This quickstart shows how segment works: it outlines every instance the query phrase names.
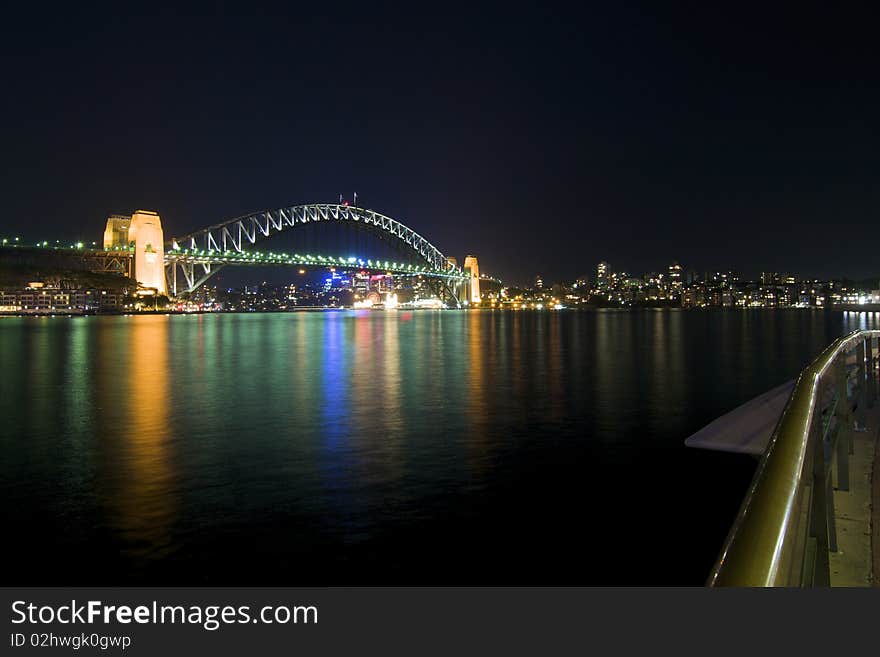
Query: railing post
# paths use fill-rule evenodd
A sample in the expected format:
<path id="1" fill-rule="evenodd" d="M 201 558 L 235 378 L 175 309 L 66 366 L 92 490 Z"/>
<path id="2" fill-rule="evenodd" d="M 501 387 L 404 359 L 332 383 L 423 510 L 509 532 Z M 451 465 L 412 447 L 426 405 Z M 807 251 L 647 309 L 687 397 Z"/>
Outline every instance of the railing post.
<path id="1" fill-rule="evenodd" d="M 835 367 L 835 386 L 837 402 L 834 413 L 836 426 L 834 431 L 829 431 L 828 436 L 835 435 L 837 446 L 836 452 L 837 460 L 837 489 L 844 491 L 849 491 L 849 456 L 851 449 L 852 424 L 851 403 L 847 396 L 847 383 L 846 360 L 845 354 L 841 354 Z"/>
<path id="2" fill-rule="evenodd" d="M 864 426 L 867 420 L 867 415 L 866 411 L 868 402 L 866 359 L 866 340 L 863 338 L 858 341 L 856 349 L 857 375 L 859 385 L 857 399 L 857 415 L 860 425 Z"/>
<path id="3" fill-rule="evenodd" d="M 868 337 L 865 341 L 865 361 L 867 369 L 866 383 L 867 387 L 867 408 L 873 408 L 876 395 L 876 385 L 873 355 L 874 351 L 873 347 L 874 337 Z"/>
<path id="4" fill-rule="evenodd" d="M 880 362 L 880 338 L 873 337 L 868 339 L 871 346 L 871 357 L 868 361 L 868 366 L 871 371 L 871 404 L 869 408 L 874 408 L 874 403 L 880 396 L 880 372 L 877 367 Z"/>
<path id="5" fill-rule="evenodd" d="M 837 489 L 841 491 L 850 491 L 849 463 L 850 450 L 853 441 L 849 439 L 849 435 L 845 430 L 841 433 L 838 429 L 838 435 L 836 443 L 837 477 Z M 830 476 L 829 478 L 829 486 L 830 484 Z M 844 436 L 840 435 L 843 432 Z M 836 548 L 831 550 L 836 551 Z"/>
<path id="6" fill-rule="evenodd" d="M 809 537 L 811 542 L 815 541 L 815 550 L 812 566 L 807 572 L 812 576 L 803 584 L 815 586 L 830 586 L 829 527 L 828 522 L 829 518 L 828 507 L 828 487 L 826 482 L 825 449 L 821 419 L 816 412 L 812 419 L 812 424 L 809 434 L 809 439 L 812 443 L 812 488 L 809 530 Z"/>

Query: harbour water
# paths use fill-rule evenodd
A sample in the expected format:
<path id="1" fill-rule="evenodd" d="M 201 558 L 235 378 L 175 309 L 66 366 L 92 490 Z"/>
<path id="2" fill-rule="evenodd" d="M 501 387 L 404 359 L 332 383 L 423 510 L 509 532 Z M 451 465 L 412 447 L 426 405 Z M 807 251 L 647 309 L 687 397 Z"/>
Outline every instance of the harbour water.
<path id="1" fill-rule="evenodd" d="M 880 326 L 880 314 L 809 311 L 693 311 L 646 309 L 544 312 L 432 311 L 0 318 L 0 491 L 4 504 L 6 584 L 340 585 L 345 584 L 702 584 L 754 472 L 753 458 L 685 449 L 683 439 L 716 417 L 797 374 L 828 342 L 854 328 Z"/>

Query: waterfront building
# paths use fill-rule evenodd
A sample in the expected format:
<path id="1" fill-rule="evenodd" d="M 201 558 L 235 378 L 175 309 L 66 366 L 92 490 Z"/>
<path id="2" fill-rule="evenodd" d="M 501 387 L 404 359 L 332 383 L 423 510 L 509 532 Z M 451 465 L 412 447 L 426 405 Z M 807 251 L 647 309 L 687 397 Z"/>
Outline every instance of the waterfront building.
<path id="1" fill-rule="evenodd" d="M 688 288 L 683 292 L 681 301 L 684 308 L 702 307 L 707 305 L 705 290 L 702 286 L 693 286 Z"/>
<path id="2" fill-rule="evenodd" d="M 585 292 L 589 290 L 589 279 L 587 275 L 580 275 L 576 280 L 573 285 L 573 289 L 579 290 Z"/>
<path id="3" fill-rule="evenodd" d="M 115 310 L 123 306 L 124 294 L 110 290 L 88 289 L 71 289 L 47 286 L 40 282 L 32 282 L 26 288 L 16 289 L 8 289 L 0 292 L 0 312 L 43 313 L 72 311 Z"/>
<path id="4" fill-rule="evenodd" d="M 667 277 L 670 297 L 679 299 L 684 282 L 683 279 L 683 268 L 676 260 L 668 268 Z"/>

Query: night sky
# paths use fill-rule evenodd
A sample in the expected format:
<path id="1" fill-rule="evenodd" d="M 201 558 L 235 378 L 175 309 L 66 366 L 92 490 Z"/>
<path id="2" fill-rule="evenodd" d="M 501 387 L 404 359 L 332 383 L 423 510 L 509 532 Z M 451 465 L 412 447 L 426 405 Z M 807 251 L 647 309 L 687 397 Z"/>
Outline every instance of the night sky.
<path id="1" fill-rule="evenodd" d="M 109 5 L 18 3 L 0 21 L 3 100 L 0 106 L 3 164 L 0 233 L 43 239 L 100 239 L 107 214 L 149 208 L 161 213 L 168 237 L 255 210 L 312 202 L 330 202 L 356 191 L 361 204 L 397 218 L 429 238 L 447 255 L 477 254 L 483 270 L 522 283 L 539 273 L 548 281 L 594 273 L 598 259 L 635 274 L 664 268 L 674 259 L 693 269 L 734 269 L 747 274 L 776 270 L 816 276 L 880 277 L 877 254 L 880 92 L 876 18 L 852 9 L 829 10 L 802 3 L 789 10 L 700 3 L 622 8 L 601 2 L 592 7 L 455 4 L 287 3 L 266 7 L 217 3 L 192 11 L 115 3 Z"/>

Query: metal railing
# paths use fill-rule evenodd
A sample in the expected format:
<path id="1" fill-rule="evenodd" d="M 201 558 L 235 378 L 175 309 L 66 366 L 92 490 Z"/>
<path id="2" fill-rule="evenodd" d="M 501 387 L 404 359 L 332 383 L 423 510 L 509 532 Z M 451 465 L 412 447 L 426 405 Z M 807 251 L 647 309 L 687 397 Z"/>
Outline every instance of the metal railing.
<path id="1" fill-rule="evenodd" d="M 865 426 L 867 409 L 873 405 L 878 391 L 877 359 L 879 330 L 861 330 L 838 339 L 801 373 L 775 429 L 732 528 L 707 583 L 712 586 L 830 586 L 830 554 L 838 550 L 832 484 L 836 472 L 837 490 L 849 491 L 849 462 L 853 447 L 854 422 Z"/>

